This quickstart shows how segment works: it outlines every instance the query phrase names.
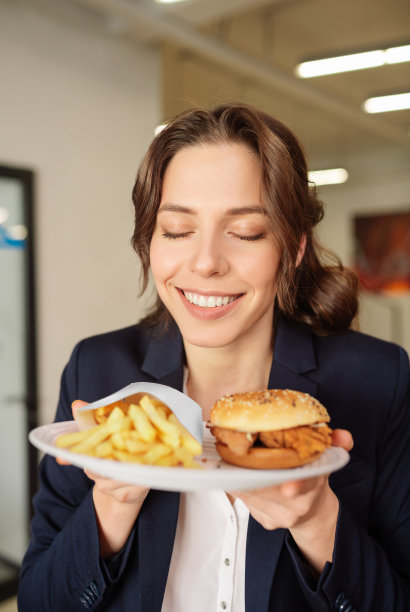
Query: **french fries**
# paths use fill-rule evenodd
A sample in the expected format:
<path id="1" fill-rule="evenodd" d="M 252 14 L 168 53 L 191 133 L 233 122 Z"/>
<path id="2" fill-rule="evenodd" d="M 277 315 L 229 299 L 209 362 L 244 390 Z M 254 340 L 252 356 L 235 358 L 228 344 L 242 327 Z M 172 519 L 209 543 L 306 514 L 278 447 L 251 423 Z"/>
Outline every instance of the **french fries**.
<path id="1" fill-rule="evenodd" d="M 95 418 L 98 424 L 90 429 L 60 435 L 56 439 L 56 446 L 74 452 L 102 458 L 142 464 L 172 467 L 179 466 L 190 468 L 199 468 L 199 464 L 195 462 L 194 457 L 202 453 L 201 445 L 183 426 L 167 406 L 158 400 L 145 395 L 140 400 L 138 404 L 99 408 L 95 410 Z"/>

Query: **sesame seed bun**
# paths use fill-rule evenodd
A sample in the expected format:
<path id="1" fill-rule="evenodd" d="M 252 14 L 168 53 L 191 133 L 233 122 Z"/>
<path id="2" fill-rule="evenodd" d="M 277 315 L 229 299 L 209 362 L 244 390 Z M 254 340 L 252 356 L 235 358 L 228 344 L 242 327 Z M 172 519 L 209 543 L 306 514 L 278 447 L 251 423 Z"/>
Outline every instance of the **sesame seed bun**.
<path id="1" fill-rule="evenodd" d="M 210 414 L 210 422 L 214 425 L 244 432 L 255 432 L 287 429 L 303 425 L 308 425 L 323 422 L 329 422 L 330 418 L 324 406 L 309 394 L 287 389 L 273 389 L 264 391 L 240 393 L 224 396 L 215 403 Z"/>

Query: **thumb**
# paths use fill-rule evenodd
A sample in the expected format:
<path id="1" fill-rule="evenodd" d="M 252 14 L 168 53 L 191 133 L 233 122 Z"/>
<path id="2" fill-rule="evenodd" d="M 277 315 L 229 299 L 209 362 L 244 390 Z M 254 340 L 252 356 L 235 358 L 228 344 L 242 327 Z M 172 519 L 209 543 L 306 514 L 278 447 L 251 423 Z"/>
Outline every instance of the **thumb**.
<path id="1" fill-rule="evenodd" d="M 344 429 L 334 429 L 332 435 L 332 444 L 335 446 L 339 446 L 343 448 L 348 451 L 352 450 L 354 444 L 352 436 L 350 432 Z"/>
<path id="2" fill-rule="evenodd" d="M 89 403 L 81 400 L 75 400 L 72 404 L 72 410 L 73 418 L 75 419 L 78 409 L 88 404 Z"/>

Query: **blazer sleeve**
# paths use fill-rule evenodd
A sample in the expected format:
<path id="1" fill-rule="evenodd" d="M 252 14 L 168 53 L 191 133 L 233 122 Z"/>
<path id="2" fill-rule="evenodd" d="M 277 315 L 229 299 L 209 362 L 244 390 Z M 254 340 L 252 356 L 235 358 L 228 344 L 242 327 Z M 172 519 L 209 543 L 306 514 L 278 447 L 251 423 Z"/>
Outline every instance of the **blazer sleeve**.
<path id="1" fill-rule="evenodd" d="M 49 612 L 59 609 L 68 612 L 96 608 L 108 590 L 115 589 L 115 585 L 125 565 L 135 535 L 133 531 L 123 551 L 118 567 L 118 576 L 110 576 L 105 567 L 100 561 L 97 523 L 92 498 L 92 483 L 80 468 L 72 466 L 59 466 L 53 457 L 45 456 L 39 466 L 39 489 L 33 499 L 34 515 L 31 525 L 31 542 L 22 563 L 18 596 L 19 611 L 24 612 Z M 72 419 L 71 404 L 77 397 L 77 374 L 79 354 L 81 347 L 81 342 L 74 350 L 62 377 L 59 403 L 56 417 L 57 421 Z"/>
<path id="2" fill-rule="evenodd" d="M 354 515 L 351 508 L 347 508 L 341 499 L 333 558 L 332 562 L 326 565 L 318 582 L 314 582 L 289 533 L 287 543 L 303 591 L 312 608 L 318 611 L 345 610 L 368 612 L 379 610 L 405 612 L 410 609 L 410 420 L 409 369 L 407 354 L 400 348 L 397 377 L 391 404 L 381 425 L 377 445 L 376 481 L 372 494 L 367 524 Z"/>

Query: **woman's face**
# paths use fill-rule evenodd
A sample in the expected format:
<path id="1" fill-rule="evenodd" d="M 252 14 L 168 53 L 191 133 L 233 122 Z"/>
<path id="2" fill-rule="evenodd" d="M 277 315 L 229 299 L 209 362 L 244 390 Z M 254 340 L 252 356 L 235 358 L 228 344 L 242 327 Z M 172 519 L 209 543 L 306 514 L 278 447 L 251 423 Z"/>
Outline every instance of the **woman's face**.
<path id="1" fill-rule="evenodd" d="M 247 343 L 259 334 L 265 337 L 272 332 L 273 310 L 280 253 L 272 235 L 268 230 L 260 196 L 261 170 L 260 162 L 254 153 L 241 144 L 208 144 L 184 148 L 175 155 L 165 171 L 161 201 L 152 238 L 150 252 L 151 268 L 159 296 L 177 323 L 185 342 L 204 347 L 219 347 Z"/>

